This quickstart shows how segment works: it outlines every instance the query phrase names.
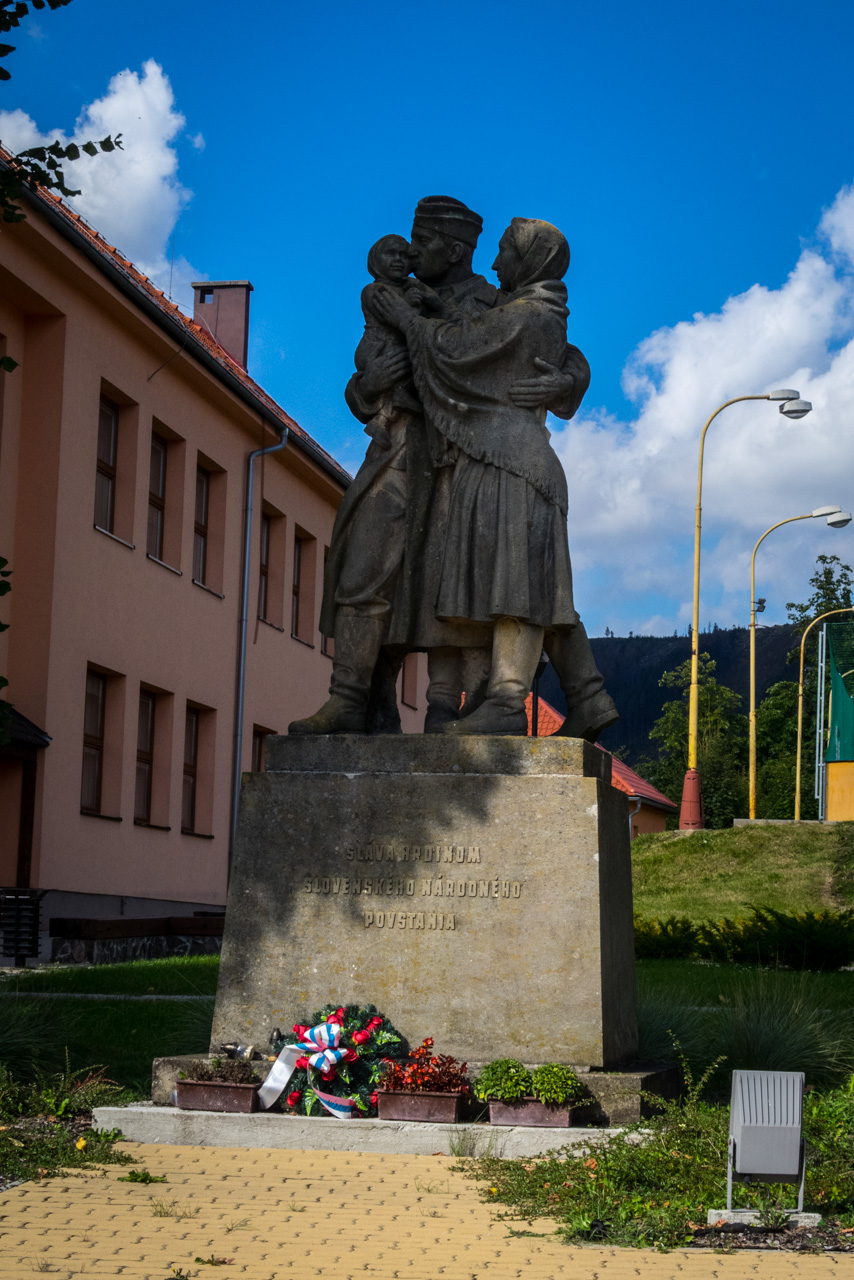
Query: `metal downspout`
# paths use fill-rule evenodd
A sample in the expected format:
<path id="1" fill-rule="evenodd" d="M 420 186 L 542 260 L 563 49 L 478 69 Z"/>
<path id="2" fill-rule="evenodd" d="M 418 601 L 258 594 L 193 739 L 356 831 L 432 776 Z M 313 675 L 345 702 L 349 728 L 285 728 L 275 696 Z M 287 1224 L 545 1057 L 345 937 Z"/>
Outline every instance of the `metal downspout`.
<path id="1" fill-rule="evenodd" d="M 238 657 L 235 698 L 235 712 L 229 846 L 228 853 L 228 881 L 230 878 L 237 823 L 238 807 L 242 773 L 242 743 L 245 702 L 245 682 L 247 647 L 252 526 L 254 495 L 254 465 L 258 458 L 281 450 L 286 446 L 288 439 L 288 428 L 281 427 L 279 440 L 272 445 L 252 451 L 248 456 L 243 541 L 243 557 Z"/>
<path id="2" fill-rule="evenodd" d="M 632 839 L 632 819 L 640 812 L 642 805 L 642 800 L 639 796 L 637 799 L 637 803 L 634 809 L 629 812 L 629 830 L 630 842 Z"/>

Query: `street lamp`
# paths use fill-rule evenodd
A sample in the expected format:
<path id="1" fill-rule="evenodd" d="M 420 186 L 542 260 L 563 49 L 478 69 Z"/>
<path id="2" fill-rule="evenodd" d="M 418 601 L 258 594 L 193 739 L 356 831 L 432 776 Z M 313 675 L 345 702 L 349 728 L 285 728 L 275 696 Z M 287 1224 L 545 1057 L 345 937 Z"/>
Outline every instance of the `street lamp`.
<path id="1" fill-rule="evenodd" d="M 705 437 L 709 427 L 717 415 L 732 404 L 749 400 L 780 401 L 780 412 L 794 418 L 804 417 L 812 407 L 809 402 L 801 400 L 798 391 L 791 389 L 779 389 L 762 395 L 746 395 L 733 398 L 720 405 L 708 418 L 701 433 L 699 448 L 697 492 L 695 515 L 694 566 L 692 627 L 691 679 L 689 702 L 688 767 L 684 778 L 679 827 L 685 830 L 700 829 L 703 825 L 701 787 L 697 764 L 699 689 L 698 681 L 700 553 L 701 545 L 701 502 Z"/>
<path id="2" fill-rule="evenodd" d="M 757 764 L 756 735 L 756 614 L 765 611 L 765 598 L 757 600 L 755 592 L 755 560 L 759 546 L 770 533 L 785 524 L 805 519 L 826 517 L 828 526 L 841 529 L 851 522 L 851 514 L 842 512 L 839 507 L 823 506 L 803 515 L 787 518 L 770 527 L 759 539 L 754 547 L 751 559 L 750 597 L 751 607 L 749 630 L 750 687 L 749 694 L 749 818 L 756 818 L 756 768 Z"/>

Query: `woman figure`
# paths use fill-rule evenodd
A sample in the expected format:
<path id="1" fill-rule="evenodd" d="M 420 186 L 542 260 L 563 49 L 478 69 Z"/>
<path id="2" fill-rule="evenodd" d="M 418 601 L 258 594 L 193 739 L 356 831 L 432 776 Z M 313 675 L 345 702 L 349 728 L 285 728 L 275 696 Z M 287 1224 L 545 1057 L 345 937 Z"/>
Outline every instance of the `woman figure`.
<path id="1" fill-rule="evenodd" d="M 571 259 L 566 239 L 554 226 L 538 220 L 515 218 L 501 239 L 494 266 L 501 288 L 498 305 L 475 319 L 426 317 L 416 314 L 403 299 L 378 284 L 373 305 L 383 320 L 404 332 L 425 417 L 457 450 L 442 570 L 435 605 L 437 618 L 494 623 L 492 665 L 486 699 L 477 709 L 444 727 L 450 733 L 527 734 L 525 701 L 540 658 L 545 630 L 571 629 L 578 621 L 574 608 L 567 531 L 567 492 L 564 472 L 550 442 L 543 409 L 516 406 L 508 395 L 511 384 L 537 373 L 536 357 L 559 366 L 566 348 L 567 292 L 562 280 Z"/>

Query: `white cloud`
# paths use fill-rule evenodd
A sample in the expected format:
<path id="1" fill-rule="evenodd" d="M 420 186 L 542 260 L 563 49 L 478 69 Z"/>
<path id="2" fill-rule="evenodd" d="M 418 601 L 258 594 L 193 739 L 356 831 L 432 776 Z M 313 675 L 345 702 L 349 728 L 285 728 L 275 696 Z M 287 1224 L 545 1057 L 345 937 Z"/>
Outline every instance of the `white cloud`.
<path id="1" fill-rule="evenodd" d="M 200 132 L 189 137 L 189 140 L 195 149 L 199 151 L 204 151 L 206 143 L 203 134 Z"/>
<path id="2" fill-rule="evenodd" d="M 171 82 L 155 60 L 144 62 L 141 75 L 126 69 L 113 77 L 104 96 L 83 108 L 70 135 L 59 129 L 40 130 L 34 121 L 21 110 L 0 111 L 0 137 L 7 148 L 16 151 L 56 140 L 81 142 L 121 133 L 124 150 L 82 158 L 65 166 L 66 183 L 82 192 L 68 202 L 110 242 L 162 288 L 169 289 L 171 238 L 180 213 L 192 195 L 177 179 L 178 158 L 173 144 L 184 128 L 185 118 L 176 108 Z M 175 258 L 172 294 L 179 302 L 189 298 L 188 282 L 200 274 L 181 256 Z"/>
<path id="3" fill-rule="evenodd" d="M 794 387 L 815 406 L 812 415 L 794 423 L 779 415 L 776 404 L 759 402 L 730 407 L 713 422 L 707 436 L 703 502 L 703 562 L 701 623 L 746 624 L 749 607 L 749 557 L 756 539 L 773 523 L 825 504 L 854 505 L 854 433 L 849 426 L 854 399 L 854 188 L 844 187 L 821 219 L 815 245 L 804 247 L 787 281 L 776 291 L 757 284 L 726 302 L 718 314 L 700 315 L 654 333 L 635 350 L 624 371 L 623 388 L 638 410 L 633 420 L 624 424 L 603 413 L 582 411 L 569 425 L 552 422 L 554 444 L 567 470 L 570 492 L 570 543 L 578 578 L 578 605 L 596 631 L 605 626 L 666 633 L 690 620 L 694 510 L 699 436 L 707 415 L 726 398 L 783 387 Z M 819 551 L 854 560 L 854 526 L 841 532 L 828 530 L 823 521 L 803 521 L 770 536 L 757 557 L 758 592 L 770 599 L 765 621 L 783 621 L 785 602 L 808 597 L 807 579 Z"/>

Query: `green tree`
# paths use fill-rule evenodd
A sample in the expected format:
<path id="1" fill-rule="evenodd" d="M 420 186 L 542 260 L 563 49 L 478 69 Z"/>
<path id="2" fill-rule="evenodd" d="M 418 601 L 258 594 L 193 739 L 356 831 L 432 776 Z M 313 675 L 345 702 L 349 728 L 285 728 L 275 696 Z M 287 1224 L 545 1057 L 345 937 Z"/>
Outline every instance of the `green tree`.
<path id="1" fill-rule="evenodd" d="M 24 221 L 26 215 L 18 203 L 26 189 L 34 191 L 40 186 L 50 190 L 56 190 L 66 197 L 76 196 L 81 192 L 67 187 L 61 162 L 78 160 L 82 152 L 94 156 L 101 152 L 109 152 L 122 147 L 121 134 L 95 142 L 90 140 L 82 144 L 71 143 L 63 147 L 58 139 L 50 145 L 31 148 L 11 157 L 10 162 L 0 162 L 0 221 L 8 223 Z M 0 34 L 5 34 L 19 27 L 21 20 L 30 15 L 30 10 L 57 9 L 67 6 L 73 0 L 0 0 Z M 0 42 L 0 60 L 7 58 L 16 47 Z M 9 357 L 3 357 L 0 366 L 8 372 L 17 366 Z M 0 81 L 8 81 L 11 77 L 9 69 L 0 63 Z"/>
<path id="2" fill-rule="evenodd" d="M 715 679 L 716 664 L 706 652 L 699 656 L 698 765 L 702 781 L 706 826 L 715 828 L 729 826 L 733 818 L 742 814 L 746 807 L 747 719 L 740 710 L 741 696 Z M 664 673 L 659 682 L 662 687 L 679 691 L 681 697 L 667 702 L 649 735 L 658 748 L 657 758 L 639 763 L 639 770 L 665 794 L 678 803 L 688 759 L 688 703 L 691 678 L 691 662 L 689 658 L 675 669 Z"/>

